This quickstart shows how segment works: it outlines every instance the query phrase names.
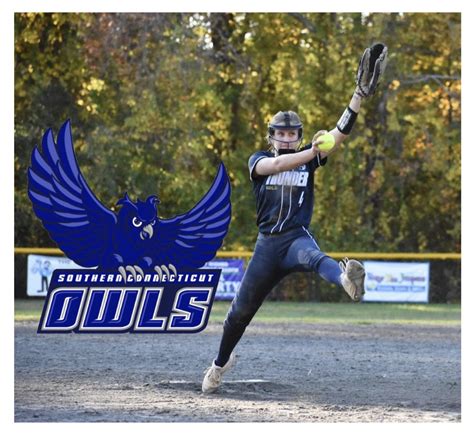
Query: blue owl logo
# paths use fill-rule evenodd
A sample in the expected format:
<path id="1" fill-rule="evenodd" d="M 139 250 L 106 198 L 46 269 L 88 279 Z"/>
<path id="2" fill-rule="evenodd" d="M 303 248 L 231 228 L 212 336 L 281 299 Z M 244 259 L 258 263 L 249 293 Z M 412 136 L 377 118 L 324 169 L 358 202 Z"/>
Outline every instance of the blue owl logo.
<path id="1" fill-rule="evenodd" d="M 158 208 L 160 201 L 156 195 L 151 195 L 144 201 L 132 201 L 127 193 L 115 204 L 120 207 L 118 214 L 104 206 L 93 193 L 80 171 L 74 151 L 70 120 L 61 126 L 55 143 L 51 129 L 47 130 L 42 139 L 42 151 L 35 145 L 31 158 L 31 165 L 28 170 L 28 193 L 35 213 L 58 246 L 71 260 L 84 267 L 96 267 L 102 269 L 118 269 L 125 279 L 128 271 L 135 277 L 147 270 L 155 270 L 159 275 L 173 273 L 182 268 L 188 269 L 202 267 L 206 262 L 213 259 L 227 233 L 231 218 L 230 183 L 224 165 L 220 164 L 213 184 L 201 200 L 189 211 L 170 219 L 159 219 Z"/>

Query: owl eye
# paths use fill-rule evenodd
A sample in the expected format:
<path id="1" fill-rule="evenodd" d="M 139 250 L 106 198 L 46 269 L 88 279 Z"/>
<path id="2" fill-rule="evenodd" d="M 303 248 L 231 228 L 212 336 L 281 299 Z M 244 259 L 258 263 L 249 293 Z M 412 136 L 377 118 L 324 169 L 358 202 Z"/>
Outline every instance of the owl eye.
<path id="1" fill-rule="evenodd" d="M 143 224 L 142 223 L 137 217 L 134 217 L 132 221 L 132 223 L 135 227 L 139 227 Z"/>
<path id="2" fill-rule="evenodd" d="M 156 222 L 155 218 L 151 223 L 152 226 L 154 226 Z"/>

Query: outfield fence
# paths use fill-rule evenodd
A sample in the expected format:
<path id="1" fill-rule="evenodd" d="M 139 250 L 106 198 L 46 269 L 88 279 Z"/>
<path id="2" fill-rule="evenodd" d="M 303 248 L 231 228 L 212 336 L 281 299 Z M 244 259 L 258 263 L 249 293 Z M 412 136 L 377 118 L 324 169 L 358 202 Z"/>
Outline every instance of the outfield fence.
<path id="1" fill-rule="evenodd" d="M 326 252 L 330 256 L 336 259 L 345 257 L 354 258 L 362 261 L 367 260 L 414 261 L 430 261 L 430 301 L 440 303 L 459 303 L 461 299 L 461 253 L 453 253 L 377 252 Z M 269 297 L 270 300 L 342 302 L 349 301 L 347 296 L 335 286 L 325 282 L 315 274 L 301 273 L 295 273 L 288 276 L 279 284 L 275 288 Z M 57 255 L 65 256 L 64 252 L 57 248 L 31 247 L 15 247 L 15 298 L 26 298 L 27 254 Z M 248 261 L 253 253 L 249 251 L 217 251 L 216 258 L 239 258 Z"/>
<path id="2" fill-rule="evenodd" d="M 373 260 L 377 259 L 384 260 L 461 260 L 461 253 L 417 253 L 407 252 L 389 253 L 379 252 L 375 253 L 367 252 L 328 252 L 327 254 L 334 258 L 341 258 L 345 257 L 354 258 L 365 260 Z M 34 254 L 65 255 L 63 251 L 57 248 L 22 247 L 15 247 L 15 254 Z M 218 251 L 215 257 L 228 258 L 243 258 L 248 259 L 252 256 L 253 252 L 249 251 Z"/>

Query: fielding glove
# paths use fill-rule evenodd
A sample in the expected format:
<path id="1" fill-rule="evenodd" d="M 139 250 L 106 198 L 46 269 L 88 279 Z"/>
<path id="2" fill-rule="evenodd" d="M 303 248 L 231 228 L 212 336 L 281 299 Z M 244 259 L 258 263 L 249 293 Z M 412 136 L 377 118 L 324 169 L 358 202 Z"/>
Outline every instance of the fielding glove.
<path id="1" fill-rule="evenodd" d="M 386 69 L 388 49 L 383 43 L 377 43 L 366 49 L 365 50 L 360 60 L 356 80 L 357 87 L 356 91 L 360 96 L 365 98 L 373 95 L 375 91 L 380 79 Z"/>

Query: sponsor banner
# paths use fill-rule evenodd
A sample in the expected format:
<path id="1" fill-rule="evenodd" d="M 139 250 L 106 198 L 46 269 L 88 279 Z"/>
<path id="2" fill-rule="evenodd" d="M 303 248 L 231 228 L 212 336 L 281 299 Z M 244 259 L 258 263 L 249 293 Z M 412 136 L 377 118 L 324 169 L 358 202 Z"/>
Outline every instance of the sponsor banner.
<path id="1" fill-rule="evenodd" d="M 365 291 L 363 301 L 370 302 L 395 302 L 418 303 L 428 303 L 429 299 L 429 262 L 420 263 L 416 262 L 386 262 L 366 261 L 364 264 L 366 270 Z"/>
<path id="2" fill-rule="evenodd" d="M 206 263 L 204 268 L 217 268 L 222 270 L 221 276 L 216 293 L 215 300 L 232 300 L 237 292 L 240 286 L 245 270 L 244 260 L 240 259 L 216 259 Z"/>
<path id="3" fill-rule="evenodd" d="M 53 272 L 57 269 L 76 269 L 83 268 L 72 261 L 69 258 L 57 256 L 47 256 L 30 254 L 27 259 L 27 295 L 37 297 L 46 297 Z"/>

